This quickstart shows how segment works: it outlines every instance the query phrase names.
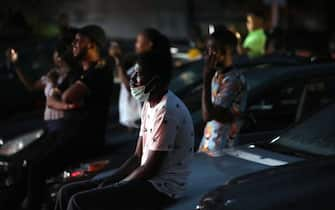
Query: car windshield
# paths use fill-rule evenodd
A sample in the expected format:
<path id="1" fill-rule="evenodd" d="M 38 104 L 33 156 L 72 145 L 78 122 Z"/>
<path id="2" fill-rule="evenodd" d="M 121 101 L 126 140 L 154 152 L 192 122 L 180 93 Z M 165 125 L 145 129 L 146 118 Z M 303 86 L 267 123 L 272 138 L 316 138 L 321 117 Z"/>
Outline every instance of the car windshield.
<path id="1" fill-rule="evenodd" d="M 332 104 L 318 113 L 319 114 L 314 115 L 301 124 L 297 125 L 297 126 L 281 136 L 276 138 L 276 142 L 274 139 L 273 143 L 294 150 L 316 155 L 335 155 L 335 131 L 334 127 L 335 123 L 335 104 Z"/>

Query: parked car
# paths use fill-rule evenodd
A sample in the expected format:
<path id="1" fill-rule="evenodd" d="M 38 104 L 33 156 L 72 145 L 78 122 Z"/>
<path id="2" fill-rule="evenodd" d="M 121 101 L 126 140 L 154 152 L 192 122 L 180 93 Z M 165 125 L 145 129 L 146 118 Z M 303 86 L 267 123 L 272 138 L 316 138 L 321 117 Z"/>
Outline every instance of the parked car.
<path id="1" fill-rule="evenodd" d="M 248 99 L 248 115 L 253 114 L 254 121 L 247 126 L 256 126 L 254 127 L 260 131 L 252 132 L 251 127 L 249 127 L 250 134 L 245 133 L 241 135 L 241 139 L 251 142 L 265 142 L 276 138 L 275 134 L 282 134 L 289 126 L 299 123 L 310 116 L 316 111 L 329 104 L 334 102 L 335 96 L 335 91 L 332 92 L 335 73 L 335 64 L 325 64 L 323 65 L 312 65 L 276 68 L 257 68 L 246 70 L 242 70 L 244 75 L 249 81 L 247 85 Z M 283 164 L 284 161 L 276 160 L 277 156 L 266 159 L 267 152 L 260 153 L 266 157 L 263 157 L 246 153 L 239 158 L 240 152 L 237 156 L 230 155 L 214 158 L 201 154 L 196 154 L 191 167 L 192 171 L 189 181 L 190 185 L 185 197 L 175 205 L 166 208 L 173 210 L 193 209 L 203 194 L 229 180 L 240 175 L 246 174 L 265 169 L 271 166 Z M 298 161 L 301 159 L 284 155 L 278 154 L 278 157 L 283 158 L 287 161 Z M 247 144 L 240 147 L 256 150 L 255 144 Z M 296 80 L 301 80 L 298 86 L 292 86 Z M 272 93 L 279 98 L 273 101 Z M 251 162 L 242 158 L 245 157 L 257 162 Z M 58 188 L 53 188 L 52 194 L 54 195 Z M 63 178 L 63 182 L 68 182 L 69 178 Z M 86 178 L 93 177 L 86 173 Z M 193 120 L 196 114 L 192 111 Z M 282 119 L 282 117 L 289 117 L 289 119 Z M 106 175 L 112 173 L 107 170 Z M 267 125 L 272 123 L 277 126 Z M 278 129 L 273 132 L 274 127 Z M 273 122 L 270 121 L 272 115 Z M 104 176 L 103 173 L 98 176 Z M 269 138 L 265 138 L 268 134 Z M 261 122 L 260 126 L 256 127 Z M 79 176 L 78 179 L 83 178 Z"/>
<path id="2" fill-rule="evenodd" d="M 320 209 L 329 210 L 334 208 L 334 204 L 332 196 L 335 191 L 335 183 L 334 179 L 335 171 L 335 132 L 334 128 L 335 118 L 335 105 L 334 103 L 282 135 L 268 142 L 261 144 L 251 145 L 228 152 L 226 154 L 239 158 L 267 166 L 268 170 L 262 170 L 233 179 L 222 186 L 217 188 L 203 196 L 196 209 L 201 210 L 217 210 L 232 209 L 236 210 L 249 209 L 266 210 L 293 209 L 297 210 L 316 209 Z M 244 164 L 239 166 L 243 168 Z"/>

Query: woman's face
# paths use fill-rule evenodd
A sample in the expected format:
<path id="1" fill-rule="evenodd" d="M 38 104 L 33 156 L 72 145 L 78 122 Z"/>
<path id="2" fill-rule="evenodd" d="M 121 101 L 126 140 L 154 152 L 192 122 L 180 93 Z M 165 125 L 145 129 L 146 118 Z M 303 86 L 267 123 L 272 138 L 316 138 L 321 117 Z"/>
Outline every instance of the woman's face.
<path id="1" fill-rule="evenodd" d="M 61 57 L 60 57 L 58 52 L 56 51 L 54 51 L 53 56 L 53 61 L 55 66 L 60 67 L 62 65 L 62 61 Z"/>

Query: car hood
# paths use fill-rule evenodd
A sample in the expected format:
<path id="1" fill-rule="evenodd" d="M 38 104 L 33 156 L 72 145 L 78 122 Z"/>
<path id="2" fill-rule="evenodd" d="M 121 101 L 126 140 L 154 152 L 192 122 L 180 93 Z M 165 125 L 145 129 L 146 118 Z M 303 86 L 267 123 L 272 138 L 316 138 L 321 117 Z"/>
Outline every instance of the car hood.
<path id="1" fill-rule="evenodd" d="M 315 209 L 317 204 L 317 209 L 333 209 L 332 196 L 335 191 L 335 184 L 334 180 L 335 170 L 335 158 L 333 157 L 330 159 L 324 159 L 308 160 L 283 166 L 271 168 L 270 170 L 263 171 L 240 177 L 221 187 L 205 195 L 201 200 L 199 209 L 209 210 L 212 209 L 220 210 L 225 209 L 232 209 L 236 210 L 249 209 L 252 205 L 252 209 L 262 210 L 269 209 L 273 210 L 278 209 Z"/>
<path id="2" fill-rule="evenodd" d="M 281 165 L 302 160 L 298 158 L 275 153 L 258 148 L 251 149 L 246 146 L 236 147 L 236 150 L 226 150 L 224 155 L 217 157 L 210 157 L 204 154 L 196 154 L 191 165 L 191 173 L 188 182 L 189 184 L 184 198 L 183 198 L 175 205 L 167 209 L 176 210 L 195 209 L 196 205 L 204 194 L 237 177 L 267 169 L 273 166 L 273 162 L 282 164 Z M 260 161 L 261 159 L 265 159 L 264 163 Z"/>
<path id="3" fill-rule="evenodd" d="M 14 117 L 16 118 L 3 122 L 5 121 L 0 121 L 0 139 L 1 139 L 5 142 L 18 136 L 34 130 L 43 128 L 44 127 L 44 123 L 42 118 L 39 113 L 35 112 L 33 113 L 29 113 L 19 115 L 21 116 Z"/>

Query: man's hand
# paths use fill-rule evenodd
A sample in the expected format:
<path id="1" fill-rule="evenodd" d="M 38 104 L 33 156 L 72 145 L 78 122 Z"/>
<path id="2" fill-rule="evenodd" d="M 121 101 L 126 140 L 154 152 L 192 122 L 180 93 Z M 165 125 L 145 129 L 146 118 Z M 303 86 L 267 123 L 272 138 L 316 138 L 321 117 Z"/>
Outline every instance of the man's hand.
<path id="1" fill-rule="evenodd" d="M 210 51 L 206 57 L 205 55 L 205 64 L 203 74 L 205 79 L 206 78 L 210 79 L 214 76 L 216 69 L 216 68 L 218 61 L 217 57 L 216 52 Z"/>
<path id="2" fill-rule="evenodd" d="M 65 109 L 63 110 L 72 110 L 80 108 L 80 104 L 65 104 Z"/>
<path id="3" fill-rule="evenodd" d="M 7 57 L 12 64 L 16 64 L 18 60 L 18 54 L 15 49 L 11 48 L 9 50 L 8 48 L 6 55 L 7 53 Z"/>

